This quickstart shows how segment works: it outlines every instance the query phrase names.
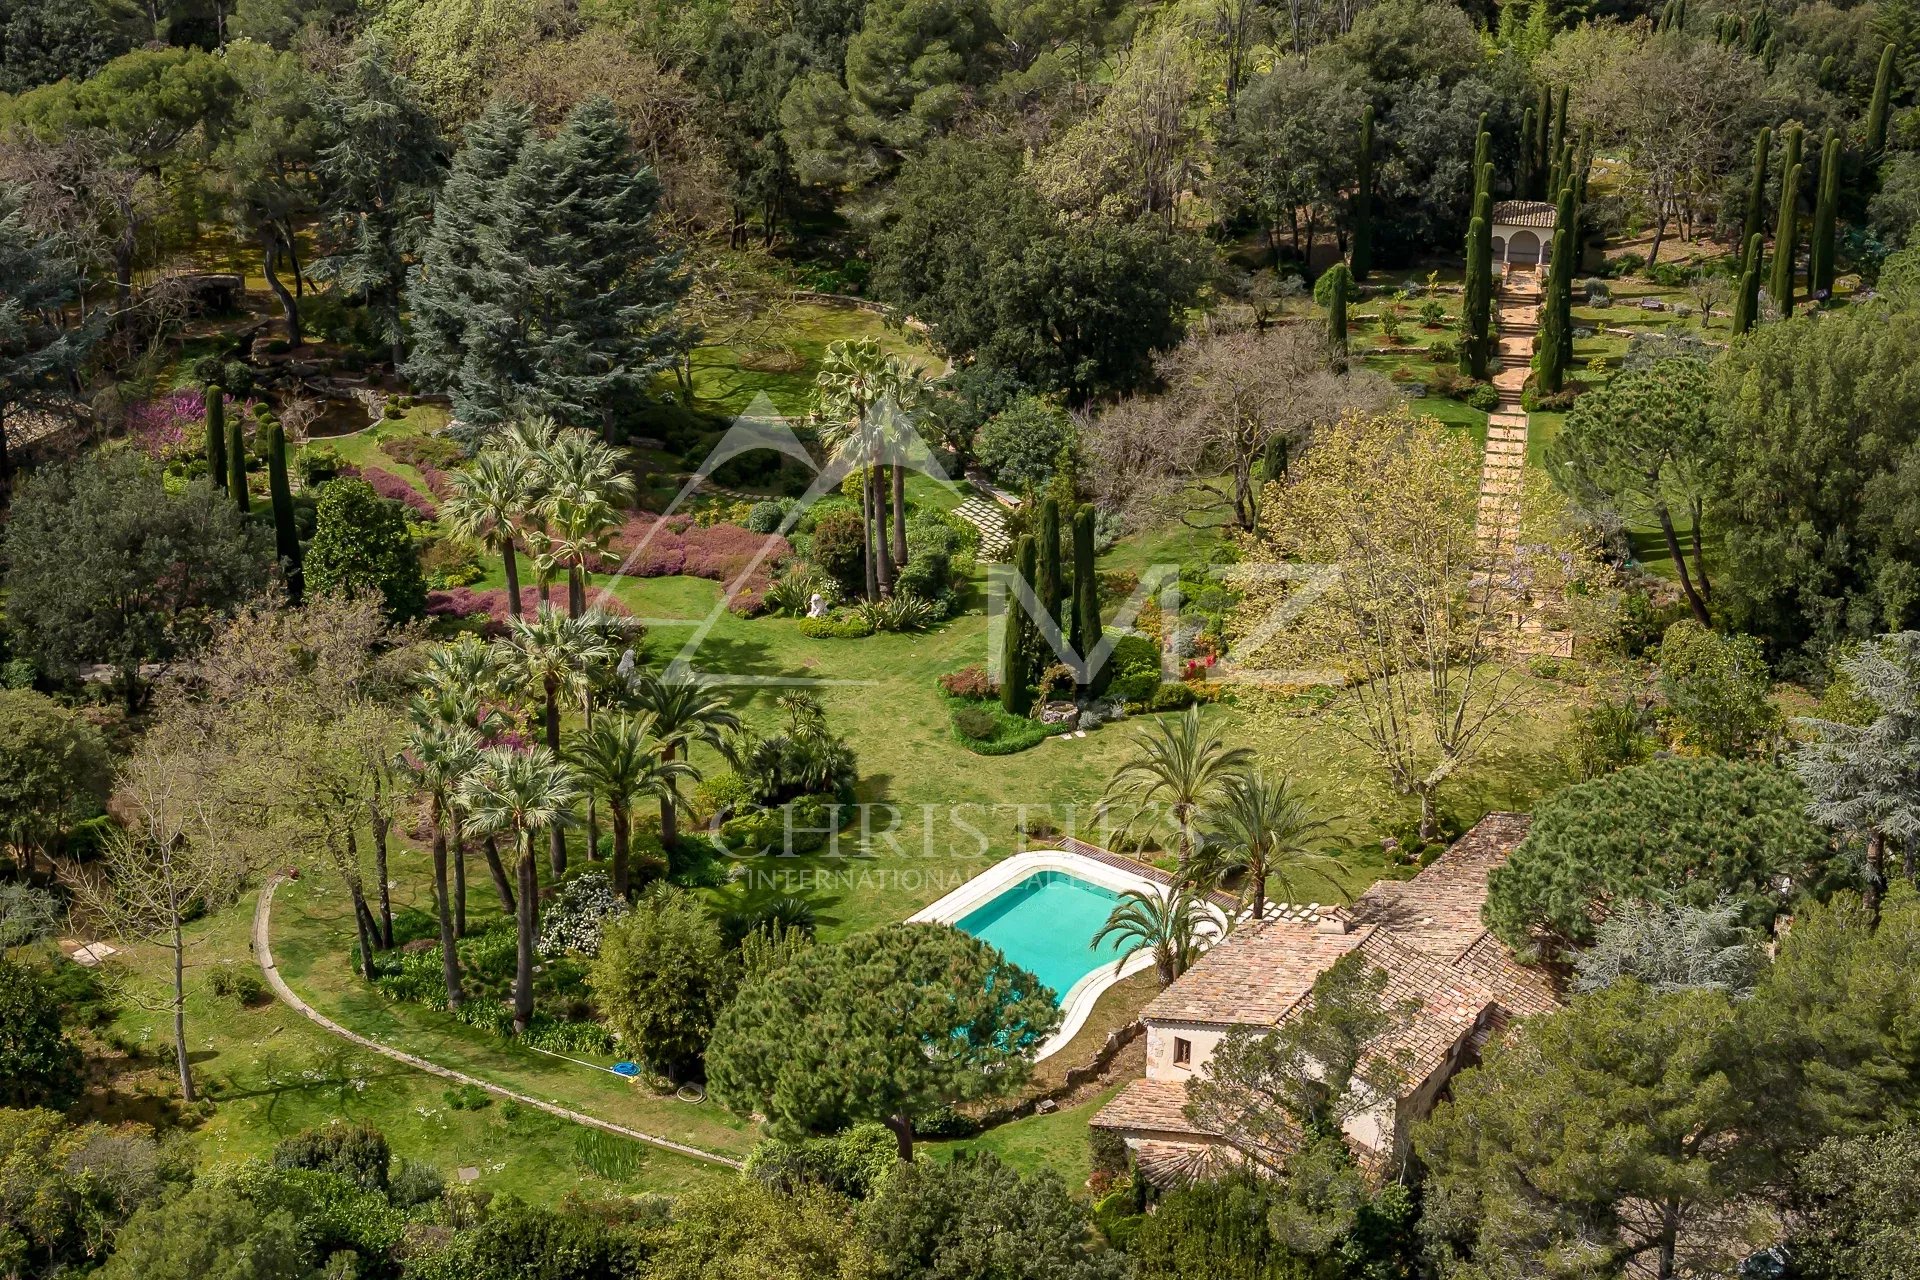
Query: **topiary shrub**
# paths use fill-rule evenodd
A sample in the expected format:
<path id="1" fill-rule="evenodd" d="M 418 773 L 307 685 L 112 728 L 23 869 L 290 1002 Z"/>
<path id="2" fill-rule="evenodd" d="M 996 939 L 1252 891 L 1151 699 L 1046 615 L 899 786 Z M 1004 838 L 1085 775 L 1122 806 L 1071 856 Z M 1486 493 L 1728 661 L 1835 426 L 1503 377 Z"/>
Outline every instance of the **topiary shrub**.
<path id="1" fill-rule="evenodd" d="M 997 717 L 986 708 L 969 706 L 957 709 L 953 715 L 953 722 L 956 728 L 963 736 L 976 741 L 986 741 L 993 737 L 998 724 Z"/>
<path id="2" fill-rule="evenodd" d="M 787 503 L 769 500 L 757 503 L 752 506 L 745 517 L 744 526 L 753 533 L 765 535 L 776 531 L 787 513 Z"/>

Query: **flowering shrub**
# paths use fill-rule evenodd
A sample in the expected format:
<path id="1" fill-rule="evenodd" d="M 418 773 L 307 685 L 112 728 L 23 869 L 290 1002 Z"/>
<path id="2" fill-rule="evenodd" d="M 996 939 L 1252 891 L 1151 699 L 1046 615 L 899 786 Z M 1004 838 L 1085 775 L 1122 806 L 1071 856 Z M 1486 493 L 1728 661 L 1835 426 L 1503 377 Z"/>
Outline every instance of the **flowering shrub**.
<path id="1" fill-rule="evenodd" d="M 205 438 L 205 415 L 203 395 L 193 391 L 177 391 L 133 407 L 128 414 L 128 434 L 149 457 L 162 464 L 195 456 L 203 449 Z M 224 399 L 228 420 L 233 422 L 236 414 L 243 415 L 242 420 L 251 420 L 259 403 L 253 400 L 237 401 L 229 394 Z"/>
<path id="2" fill-rule="evenodd" d="M 405 503 L 423 519 L 431 521 L 437 518 L 437 508 L 433 501 L 421 493 L 401 477 L 378 467 L 367 466 L 362 469 L 361 477 L 380 497 Z"/>
<path id="3" fill-rule="evenodd" d="M 791 545 L 781 536 L 755 534 L 740 525 L 725 523 L 701 527 L 684 515 L 664 519 L 644 513 L 633 515 L 611 540 L 611 565 L 603 566 L 634 577 L 689 575 L 723 583 L 730 591 L 729 609 L 748 617 L 762 609 L 777 568 L 791 553 Z"/>
<path id="4" fill-rule="evenodd" d="M 420 465 L 418 469 L 429 491 L 435 499 L 443 500 L 448 496 L 452 487 L 450 479 L 444 471 L 430 465 Z"/>
<path id="5" fill-rule="evenodd" d="M 960 670 L 940 675 L 938 682 L 942 690 L 951 696 L 976 700 L 991 697 L 997 692 L 996 685 L 987 672 L 978 666 L 970 666 Z"/>
<path id="6" fill-rule="evenodd" d="M 459 620 L 475 617 L 486 617 L 485 633 L 491 636 L 505 634 L 509 617 L 507 592 L 503 589 L 493 588 L 480 590 L 462 586 L 428 591 L 426 611 L 429 617 Z M 537 587 L 521 587 L 521 606 L 523 615 L 531 619 L 542 604 Z M 590 601 L 610 615 L 625 616 L 631 612 L 616 598 L 599 599 L 596 593 L 590 593 Z M 555 593 L 553 604 L 557 608 L 564 608 L 565 592 L 563 587 Z"/>
<path id="7" fill-rule="evenodd" d="M 614 893 L 609 874 L 601 871 L 586 871 L 565 882 L 543 910 L 541 934 L 536 947 L 543 957 L 550 958 L 569 953 L 592 957 L 598 954 L 602 932 L 606 922 L 628 912 L 628 904 Z"/>

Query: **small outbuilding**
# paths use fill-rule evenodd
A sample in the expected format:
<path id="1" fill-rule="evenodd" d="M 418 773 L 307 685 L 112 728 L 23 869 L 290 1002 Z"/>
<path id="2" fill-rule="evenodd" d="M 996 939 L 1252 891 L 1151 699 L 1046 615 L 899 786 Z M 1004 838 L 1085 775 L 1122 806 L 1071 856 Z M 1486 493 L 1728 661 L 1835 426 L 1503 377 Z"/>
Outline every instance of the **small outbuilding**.
<path id="1" fill-rule="evenodd" d="M 1543 201 L 1510 200 L 1495 202 L 1492 209 L 1492 248 L 1494 261 L 1503 266 L 1538 267 L 1546 260 L 1556 221 L 1556 205 Z"/>

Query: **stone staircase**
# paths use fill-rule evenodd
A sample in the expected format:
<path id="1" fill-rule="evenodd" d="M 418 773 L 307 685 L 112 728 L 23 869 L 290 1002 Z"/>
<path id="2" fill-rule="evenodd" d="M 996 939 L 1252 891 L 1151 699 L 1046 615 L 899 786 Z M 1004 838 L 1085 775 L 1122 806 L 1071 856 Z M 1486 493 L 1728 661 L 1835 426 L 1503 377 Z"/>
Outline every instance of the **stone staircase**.
<path id="1" fill-rule="evenodd" d="M 1542 292 L 1536 274 L 1517 270 L 1500 281 L 1495 299 L 1498 328 L 1492 383 L 1500 399 L 1490 414 L 1476 521 L 1477 548 L 1484 568 L 1494 570 L 1511 554 L 1518 532 L 1518 498 L 1527 451 L 1528 419 L 1522 404 L 1522 391 L 1529 372 Z"/>
<path id="2" fill-rule="evenodd" d="M 1519 500 L 1528 442 L 1528 416 L 1522 404 L 1522 391 L 1529 375 L 1543 293 L 1538 275 L 1530 270 L 1514 270 L 1499 283 L 1494 300 L 1499 329 L 1491 381 L 1500 399 L 1490 414 L 1477 509 L 1476 538 L 1480 572 L 1492 575 L 1507 570 L 1519 536 Z M 1552 630 L 1522 608 L 1507 612 L 1512 632 L 1507 642 L 1514 653 L 1527 656 L 1571 657 L 1572 634 Z"/>
<path id="3" fill-rule="evenodd" d="M 981 539 L 980 554 L 985 561 L 1003 561 L 1010 550 L 1010 540 L 1000 506 L 990 499 L 975 495 L 967 497 L 956 510 L 957 514 L 980 530 Z"/>

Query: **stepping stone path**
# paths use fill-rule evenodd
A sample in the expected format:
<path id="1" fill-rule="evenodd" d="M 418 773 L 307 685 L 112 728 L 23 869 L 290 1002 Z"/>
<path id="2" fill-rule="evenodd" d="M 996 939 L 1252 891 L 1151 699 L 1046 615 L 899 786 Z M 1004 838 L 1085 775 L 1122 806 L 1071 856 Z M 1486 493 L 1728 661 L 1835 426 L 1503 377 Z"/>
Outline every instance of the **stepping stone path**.
<path id="1" fill-rule="evenodd" d="M 1476 537 L 1483 568 L 1495 569 L 1511 554 L 1518 531 L 1518 496 L 1526 456 L 1528 421 L 1522 402 L 1522 390 L 1528 375 L 1542 292 L 1536 273 L 1516 270 L 1501 281 L 1496 294 L 1499 330 L 1496 350 L 1498 366 L 1491 379 L 1500 401 L 1490 413 L 1476 524 Z"/>
<path id="2" fill-rule="evenodd" d="M 993 500 L 975 495 L 968 497 L 957 509 L 957 513 L 981 531 L 981 556 L 990 561 L 1000 561 L 1005 559 L 1010 548 L 1010 541 L 1001 508 Z"/>

